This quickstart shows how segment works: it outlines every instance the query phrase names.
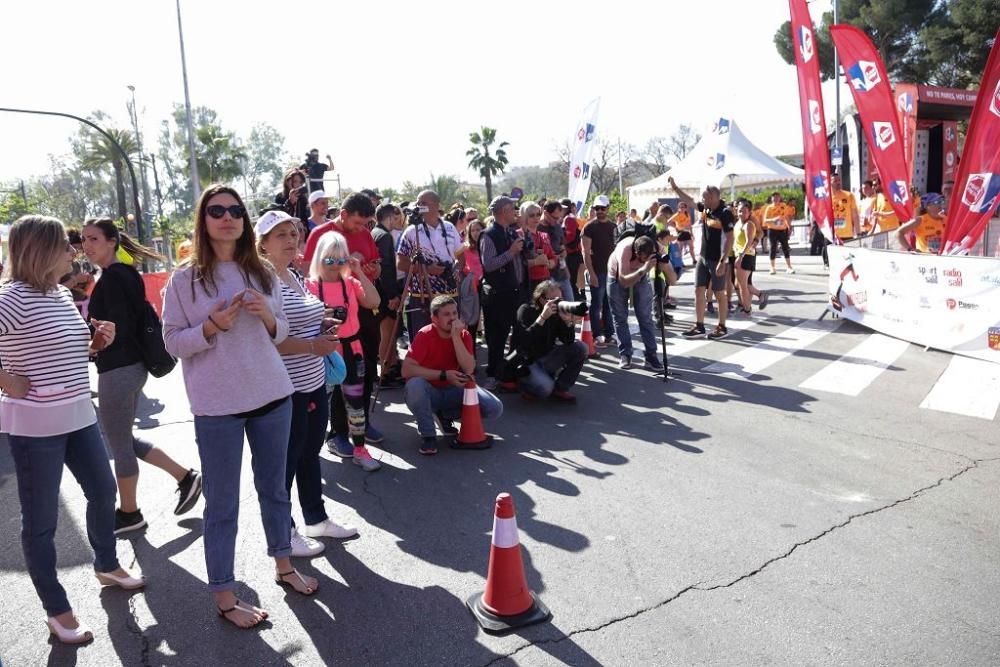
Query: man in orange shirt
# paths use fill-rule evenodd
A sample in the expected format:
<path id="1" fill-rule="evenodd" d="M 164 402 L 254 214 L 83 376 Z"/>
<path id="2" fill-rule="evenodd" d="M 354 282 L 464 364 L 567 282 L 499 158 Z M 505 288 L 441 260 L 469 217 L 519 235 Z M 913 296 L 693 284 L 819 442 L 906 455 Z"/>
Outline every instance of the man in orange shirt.
<path id="1" fill-rule="evenodd" d="M 897 236 L 900 243 L 906 250 L 911 250 L 907 237 L 910 231 L 915 232 L 916 248 L 918 252 L 936 254 L 940 252 L 945 223 L 945 218 L 942 212 L 944 201 L 943 197 L 937 193 L 928 193 L 921 199 L 926 212 L 915 219 L 901 226 L 897 231 Z"/>
<path id="2" fill-rule="evenodd" d="M 693 236 L 690 229 L 692 225 L 687 204 L 683 201 L 678 204 L 678 210 L 667 222 L 667 226 L 674 226 L 678 232 L 678 238 L 677 242 L 681 245 L 683 258 L 683 249 L 686 247 L 691 258 L 692 266 L 696 266 L 697 260 L 695 254 Z"/>
<path id="3" fill-rule="evenodd" d="M 875 225 L 874 232 L 883 232 L 895 230 L 900 226 L 900 222 L 893 209 L 889 198 L 884 191 L 884 187 L 881 181 L 877 180 L 875 183 L 875 189 L 877 193 L 872 209 L 872 213 Z"/>
<path id="4" fill-rule="evenodd" d="M 831 176 L 832 201 L 834 221 L 834 232 L 839 239 L 846 240 L 858 236 L 860 232 L 859 222 L 860 217 L 856 200 L 852 192 L 842 190 L 842 177 L 838 172 Z"/>
<path id="5" fill-rule="evenodd" d="M 786 272 L 790 274 L 795 273 L 790 260 L 789 238 L 791 227 L 791 220 L 794 210 L 783 202 L 781 193 L 773 192 L 771 199 L 771 203 L 764 207 L 763 216 L 763 227 L 767 232 L 770 244 L 770 274 L 776 274 L 775 263 L 778 248 L 780 244 L 786 263 Z"/>

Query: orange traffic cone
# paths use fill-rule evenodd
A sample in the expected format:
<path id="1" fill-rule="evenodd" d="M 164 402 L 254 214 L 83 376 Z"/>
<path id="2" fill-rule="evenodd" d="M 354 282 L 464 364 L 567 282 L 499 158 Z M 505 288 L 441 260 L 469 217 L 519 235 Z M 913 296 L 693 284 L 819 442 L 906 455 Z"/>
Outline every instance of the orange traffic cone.
<path id="1" fill-rule="evenodd" d="M 589 359 L 600 355 L 596 351 L 595 343 L 593 337 L 590 319 L 588 313 L 584 313 L 582 323 L 581 331 L 579 340 L 587 345 Z"/>
<path id="2" fill-rule="evenodd" d="M 467 601 L 467 605 L 481 626 L 488 632 L 501 633 L 510 631 L 520 627 L 549 620 L 552 614 L 539 598 L 529 589 L 524 572 L 513 501 L 509 493 L 502 493 L 497 496 L 487 579 L 484 592 L 470 597 Z"/>
<path id="3" fill-rule="evenodd" d="M 455 449 L 462 449 L 479 450 L 491 447 L 492 443 L 492 436 L 487 435 L 483 427 L 476 385 L 474 380 L 469 379 L 464 389 L 460 431 L 456 439 L 450 446 Z"/>

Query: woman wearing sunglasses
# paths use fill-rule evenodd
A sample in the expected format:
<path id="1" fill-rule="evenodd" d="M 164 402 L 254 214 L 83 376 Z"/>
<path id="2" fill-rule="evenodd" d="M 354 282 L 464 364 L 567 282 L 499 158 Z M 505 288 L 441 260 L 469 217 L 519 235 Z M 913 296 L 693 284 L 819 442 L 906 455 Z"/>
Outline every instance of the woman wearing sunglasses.
<path id="1" fill-rule="evenodd" d="M 142 588 L 144 580 L 122 569 L 117 558 L 114 532 L 115 484 L 90 394 L 87 357 L 115 342 L 115 324 L 93 320 L 93 339 L 67 288 L 58 284 L 59 278 L 69 272 L 75 252 L 59 219 L 30 215 L 18 219 L 10 228 L 7 273 L 0 289 L 0 428 L 8 435 L 21 508 L 21 542 L 29 575 L 45 610 L 50 632 L 62 643 L 79 644 L 93 640 L 93 632 L 76 618 L 57 576 L 55 537 L 60 504 L 59 491 L 64 465 L 83 488 L 86 499 L 86 532 L 95 555 L 94 566 L 99 583 L 129 589 Z"/>
<path id="2" fill-rule="evenodd" d="M 249 216 L 237 192 L 226 185 L 212 185 L 203 192 L 196 209 L 193 247 L 189 265 L 173 273 L 164 294 L 163 330 L 166 349 L 181 360 L 186 389 L 194 419 L 196 440 L 202 465 L 204 511 L 204 546 L 209 585 L 220 616 L 240 627 L 253 627 L 268 617 L 266 611 L 236 599 L 234 565 L 239 509 L 240 478 L 244 435 L 250 444 L 254 480 L 269 554 L 276 562 L 276 581 L 308 596 L 317 590 L 317 580 L 299 574 L 290 564 L 291 505 L 284 481 L 294 388 L 276 347 L 288 336 L 288 322 L 283 312 L 281 290 L 276 277 L 258 255 Z"/>
<path id="3" fill-rule="evenodd" d="M 330 401 L 343 401 L 346 409 L 349 435 L 353 444 L 353 462 L 369 472 L 378 470 L 382 465 L 372 457 L 365 445 L 366 426 L 364 388 L 365 366 L 360 336 L 359 307 L 374 308 L 380 304 L 380 298 L 375 287 L 365 274 L 357 258 L 350 255 L 346 239 L 341 233 L 330 230 L 321 236 L 311 263 L 309 278 L 305 287 L 333 311 L 333 318 L 339 321 L 338 334 L 348 374 L 343 383 L 334 389 Z"/>
<path id="4" fill-rule="evenodd" d="M 336 328 L 324 327 L 324 304 L 306 290 L 299 277 L 288 268 L 296 256 L 299 237 L 298 220 L 281 211 L 270 211 L 261 215 L 255 227 L 259 248 L 275 268 L 282 294 L 282 307 L 289 324 L 289 336 L 277 347 L 295 390 L 292 396 L 292 415 L 288 446 L 285 485 L 290 494 L 292 482 L 296 481 L 300 506 L 305 524 L 301 535 L 293 523 L 291 533 L 292 555 L 311 557 L 323 552 L 325 546 L 311 537 L 347 538 L 358 534 L 355 527 L 335 522 L 328 517 L 324 505 L 319 455 L 325 440 L 329 411 L 324 358 L 339 348 Z"/>

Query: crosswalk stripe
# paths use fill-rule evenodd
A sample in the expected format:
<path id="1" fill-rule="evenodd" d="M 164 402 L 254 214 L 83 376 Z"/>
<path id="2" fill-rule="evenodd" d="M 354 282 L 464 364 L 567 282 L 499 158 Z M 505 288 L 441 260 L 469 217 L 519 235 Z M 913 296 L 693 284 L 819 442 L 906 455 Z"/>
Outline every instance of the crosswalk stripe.
<path id="1" fill-rule="evenodd" d="M 852 396 L 857 396 L 902 355 L 909 346 L 909 342 L 876 333 L 870 336 L 843 356 L 829 364 L 799 385 L 803 388 Z"/>
<path id="2" fill-rule="evenodd" d="M 931 390 L 920 405 L 921 408 L 992 420 L 1000 406 L 1000 364 L 955 355 Z"/>
<path id="3" fill-rule="evenodd" d="M 842 320 L 818 322 L 809 321 L 770 337 L 750 347 L 745 348 L 738 352 L 705 368 L 704 372 L 748 378 L 815 342 L 840 326 Z"/>
<path id="4" fill-rule="evenodd" d="M 671 355 L 687 355 L 702 346 L 716 342 L 705 338 L 695 339 L 686 339 L 678 334 L 667 338 L 668 352 Z M 764 317 L 759 319 L 739 319 L 727 320 L 727 329 L 731 332 L 745 330 L 749 329 L 764 321 Z M 706 323 L 706 330 L 710 332 L 714 328 L 710 323 Z"/>

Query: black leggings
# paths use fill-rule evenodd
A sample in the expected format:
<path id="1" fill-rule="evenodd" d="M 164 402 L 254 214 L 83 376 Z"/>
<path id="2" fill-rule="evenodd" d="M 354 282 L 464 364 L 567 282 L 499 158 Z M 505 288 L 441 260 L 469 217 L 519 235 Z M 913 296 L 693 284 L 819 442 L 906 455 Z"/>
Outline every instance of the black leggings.
<path id="1" fill-rule="evenodd" d="M 790 259 L 789 232 L 786 230 L 782 230 L 772 229 L 767 231 L 770 242 L 770 246 L 769 257 L 772 262 L 776 259 L 778 247 L 780 243 L 782 252 L 786 260 Z"/>

